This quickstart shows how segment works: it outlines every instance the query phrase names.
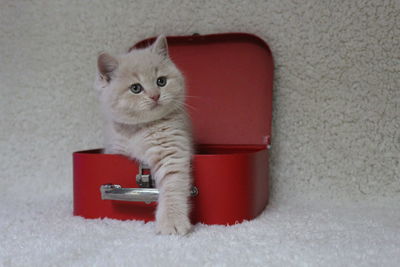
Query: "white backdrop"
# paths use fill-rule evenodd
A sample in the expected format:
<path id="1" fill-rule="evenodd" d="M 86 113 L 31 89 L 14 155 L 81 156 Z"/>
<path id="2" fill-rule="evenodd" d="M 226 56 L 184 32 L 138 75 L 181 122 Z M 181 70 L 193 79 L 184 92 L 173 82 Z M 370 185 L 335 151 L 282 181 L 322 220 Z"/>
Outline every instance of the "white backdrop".
<path id="1" fill-rule="evenodd" d="M 71 194 L 71 153 L 76 150 L 100 147 L 102 142 L 101 126 L 96 97 L 92 89 L 97 53 L 104 50 L 116 53 L 124 51 L 136 41 L 162 33 L 169 35 L 201 34 L 238 31 L 257 34 L 269 43 L 275 59 L 273 142 L 271 172 L 274 199 L 302 196 L 332 199 L 352 198 L 356 200 L 399 197 L 400 193 L 400 167 L 399 163 L 400 143 L 400 58 L 399 1 L 305 1 L 301 4 L 294 1 L 138 1 L 3 1 L 0 10 L 0 53 L 1 127 L 0 182 L 2 191 L 13 195 L 21 191 Z"/>

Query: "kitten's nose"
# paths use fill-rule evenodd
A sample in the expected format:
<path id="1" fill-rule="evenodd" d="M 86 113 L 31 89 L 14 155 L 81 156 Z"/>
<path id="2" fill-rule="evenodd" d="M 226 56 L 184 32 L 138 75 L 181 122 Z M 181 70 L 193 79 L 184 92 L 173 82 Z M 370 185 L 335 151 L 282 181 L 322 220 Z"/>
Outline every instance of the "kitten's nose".
<path id="1" fill-rule="evenodd" d="M 150 97 L 150 98 L 156 102 L 159 100 L 160 96 L 160 94 L 157 94 Z"/>

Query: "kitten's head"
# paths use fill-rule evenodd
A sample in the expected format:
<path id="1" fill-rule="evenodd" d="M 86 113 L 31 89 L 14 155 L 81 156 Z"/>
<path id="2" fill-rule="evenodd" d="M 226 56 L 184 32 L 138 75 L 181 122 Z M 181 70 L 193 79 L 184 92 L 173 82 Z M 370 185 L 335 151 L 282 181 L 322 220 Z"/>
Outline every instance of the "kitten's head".
<path id="1" fill-rule="evenodd" d="M 98 58 L 98 75 L 95 86 L 100 91 L 100 100 L 102 107 L 108 116 L 114 121 L 129 124 L 135 124 L 153 121 L 161 118 L 178 109 L 182 109 L 184 100 L 184 79 L 181 73 L 170 59 L 168 53 L 167 42 L 165 36 L 159 36 L 151 47 L 140 49 L 134 49 L 128 53 L 117 57 L 113 57 L 105 53 L 100 54 Z"/>

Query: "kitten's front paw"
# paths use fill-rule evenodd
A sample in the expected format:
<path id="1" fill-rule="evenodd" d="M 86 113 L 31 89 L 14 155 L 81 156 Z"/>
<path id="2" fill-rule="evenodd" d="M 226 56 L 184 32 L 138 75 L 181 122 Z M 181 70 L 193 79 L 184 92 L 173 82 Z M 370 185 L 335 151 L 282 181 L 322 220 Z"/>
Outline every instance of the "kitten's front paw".
<path id="1" fill-rule="evenodd" d="M 170 218 L 166 216 L 162 216 L 159 218 L 157 218 L 156 225 L 156 230 L 158 234 L 169 235 L 173 234 L 184 235 L 188 233 L 191 229 L 191 224 L 189 220 L 186 216 L 177 216 Z"/>

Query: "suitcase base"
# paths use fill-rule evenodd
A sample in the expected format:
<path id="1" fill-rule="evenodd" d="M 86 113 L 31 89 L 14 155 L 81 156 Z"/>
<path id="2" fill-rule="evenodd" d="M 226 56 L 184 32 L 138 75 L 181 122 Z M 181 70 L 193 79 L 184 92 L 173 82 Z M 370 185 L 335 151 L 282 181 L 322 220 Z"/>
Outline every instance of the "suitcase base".
<path id="1" fill-rule="evenodd" d="M 252 219 L 263 211 L 268 202 L 269 189 L 268 182 L 268 152 L 265 146 L 259 145 L 201 145 L 196 148 L 197 153 L 193 156 L 193 168 L 194 184 L 198 190 L 198 195 L 192 198 L 192 206 L 191 219 L 192 223 L 218 224 L 229 225 Z M 110 218 L 124 220 L 131 219 L 149 221 L 153 221 L 156 207 L 156 203 L 147 204 L 143 202 L 129 202 L 114 200 L 101 200 L 100 185 L 109 184 L 117 184 L 129 188 L 139 188 L 136 182 L 136 175 L 139 169 L 139 164 L 133 160 L 121 155 L 103 154 L 101 149 L 76 152 L 73 154 L 74 180 L 74 215 L 81 216 L 85 218 Z"/>

